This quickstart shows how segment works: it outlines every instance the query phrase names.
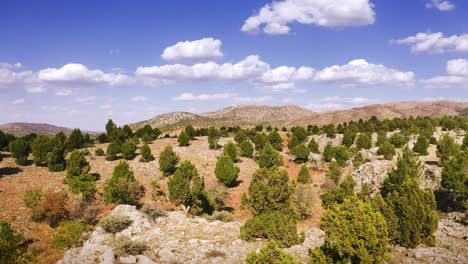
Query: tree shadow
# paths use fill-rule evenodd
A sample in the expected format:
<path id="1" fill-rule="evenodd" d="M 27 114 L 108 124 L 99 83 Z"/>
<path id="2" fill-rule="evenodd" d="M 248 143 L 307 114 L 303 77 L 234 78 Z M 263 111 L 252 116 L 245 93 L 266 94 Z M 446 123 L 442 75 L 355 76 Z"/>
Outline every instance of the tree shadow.
<path id="1" fill-rule="evenodd" d="M 101 179 L 101 175 L 98 173 L 91 173 L 90 175 L 94 177 L 95 179 L 95 181 L 99 181 Z"/>
<path id="2" fill-rule="evenodd" d="M 23 171 L 23 170 L 17 167 L 3 167 L 5 168 L 0 168 L 0 178 L 4 176 L 7 176 L 17 174 Z"/>
<path id="3" fill-rule="evenodd" d="M 221 206 L 218 211 L 226 211 L 230 213 L 234 212 L 234 208 L 229 206 Z"/>
<path id="4" fill-rule="evenodd" d="M 236 180 L 235 182 L 228 186 L 231 188 L 236 187 L 237 187 L 244 181 L 240 180 Z"/>
<path id="5" fill-rule="evenodd" d="M 424 163 L 428 165 L 437 165 L 440 163 L 437 161 L 425 161 Z"/>

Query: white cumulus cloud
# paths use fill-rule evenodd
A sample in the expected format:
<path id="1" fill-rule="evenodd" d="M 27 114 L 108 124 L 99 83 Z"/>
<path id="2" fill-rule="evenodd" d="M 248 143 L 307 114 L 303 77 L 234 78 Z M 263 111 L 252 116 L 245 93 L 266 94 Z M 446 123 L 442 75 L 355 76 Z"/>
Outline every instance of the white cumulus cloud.
<path id="1" fill-rule="evenodd" d="M 258 104 L 273 100 L 272 96 L 249 97 L 244 97 L 234 93 L 224 93 L 202 94 L 197 95 L 192 93 L 183 93 L 178 96 L 173 98 L 174 101 L 188 101 L 192 102 L 201 101 L 210 101 L 214 100 L 221 101 L 227 101 L 231 103 L 239 103 Z"/>
<path id="2" fill-rule="evenodd" d="M 133 96 L 132 98 L 131 96 L 131 101 L 136 102 L 142 102 L 147 101 L 147 97 L 143 96 Z"/>
<path id="3" fill-rule="evenodd" d="M 165 60 L 171 61 L 180 60 L 208 60 L 217 59 L 223 57 L 223 53 L 221 51 L 221 47 L 222 43 L 221 40 L 212 38 L 205 38 L 197 40 L 191 41 L 187 41 L 179 42 L 172 46 L 166 47 L 161 56 Z"/>
<path id="4" fill-rule="evenodd" d="M 17 105 L 23 104 L 25 103 L 25 99 L 23 98 L 19 98 L 14 100 L 13 99 L 12 104 Z"/>
<path id="5" fill-rule="evenodd" d="M 432 0 L 428 3 L 426 3 L 426 8 L 430 8 L 430 9 L 434 8 L 437 9 L 441 11 L 450 11 L 455 9 L 455 5 L 450 2 L 451 1 L 436 0 Z"/>
<path id="6" fill-rule="evenodd" d="M 305 106 L 305 107 L 314 111 L 322 112 L 323 111 L 330 111 L 335 110 L 350 109 L 350 108 L 363 106 L 369 104 L 378 102 L 378 100 L 361 97 L 349 97 L 331 96 L 333 97 L 328 97 L 317 99 L 312 100 L 312 102 Z"/>
<path id="7" fill-rule="evenodd" d="M 0 90 L 6 90 L 11 89 L 18 86 L 22 84 L 32 77 L 32 72 L 30 71 L 22 71 L 18 70 L 22 67 L 21 63 L 9 64 L 11 63 L 0 63 Z"/>
<path id="8" fill-rule="evenodd" d="M 415 78 L 415 74 L 412 72 L 403 72 L 395 69 L 389 68 L 381 64 L 372 64 L 363 59 L 355 59 L 344 65 L 334 65 L 323 69 L 317 72 L 315 76 L 315 80 L 325 82 L 337 82 L 341 83 L 345 86 L 368 86 L 392 84 L 397 85 L 413 85 Z"/>
<path id="9" fill-rule="evenodd" d="M 456 59 L 452 60 L 448 60 L 446 69 L 448 74 L 444 76 L 437 76 L 429 79 L 421 80 L 425 87 L 430 88 L 448 88 L 455 87 L 468 88 L 468 60 L 464 59 Z"/>
<path id="10" fill-rule="evenodd" d="M 413 53 L 421 53 L 425 52 L 430 53 L 436 53 L 459 52 L 468 52 L 468 34 L 458 35 L 454 35 L 445 37 L 442 32 L 432 33 L 417 33 L 416 35 L 401 39 L 396 40 L 392 40 L 391 43 L 398 44 L 405 44 L 410 46 Z"/>
<path id="11" fill-rule="evenodd" d="M 262 7 L 258 13 L 248 18 L 243 25 L 241 31 L 254 33 L 260 31 L 264 24 L 263 32 L 267 34 L 287 34 L 290 30 L 288 24 L 296 22 L 302 24 L 310 24 L 327 27 L 337 27 L 360 26 L 373 24 L 375 20 L 375 13 L 373 9 L 373 4 L 368 0 L 336 0 L 332 1 L 328 0 L 285 0 L 281 1 L 275 1 Z"/>

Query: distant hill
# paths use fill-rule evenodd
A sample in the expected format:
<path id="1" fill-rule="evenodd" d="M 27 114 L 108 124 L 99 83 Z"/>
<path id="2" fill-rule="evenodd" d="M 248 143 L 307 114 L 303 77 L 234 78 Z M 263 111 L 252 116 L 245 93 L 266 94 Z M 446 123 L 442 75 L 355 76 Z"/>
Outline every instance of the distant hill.
<path id="1" fill-rule="evenodd" d="M 70 134 L 73 130 L 72 128 L 62 127 L 57 126 L 49 124 L 33 123 L 17 122 L 12 123 L 7 123 L 0 126 L 0 130 L 17 136 L 23 136 L 27 134 L 33 133 L 47 135 L 53 135 L 60 132 L 64 132 L 66 135 Z M 81 131 L 84 133 L 96 134 L 99 132 L 85 131 Z"/>
<path id="2" fill-rule="evenodd" d="M 437 101 L 429 102 L 406 101 L 383 104 L 378 104 L 344 110 L 324 112 L 319 113 L 294 105 L 289 105 L 278 107 L 251 105 L 232 106 L 213 112 L 199 114 L 195 114 L 186 112 L 172 112 L 160 115 L 148 120 L 130 124 L 133 129 L 137 129 L 142 127 L 147 124 L 153 127 L 157 127 L 164 131 L 169 131 L 178 129 L 186 126 L 190 124 L 195 127 L 222 126 L 253 126 L 259 123 L 266 123 L 280 127 L 285 126 L 289 127 L 297 125 L 306 125 L 311 124 L 322 125 L 331 123 L 336 124 L 361 119 L 365 120 L 375 116 L 380 119 L 389 119 L 401 117 L 418 116 L 423 116 L 440 117 L 446 115 L 458 115 L 468 108 L 468 102 Z"/>

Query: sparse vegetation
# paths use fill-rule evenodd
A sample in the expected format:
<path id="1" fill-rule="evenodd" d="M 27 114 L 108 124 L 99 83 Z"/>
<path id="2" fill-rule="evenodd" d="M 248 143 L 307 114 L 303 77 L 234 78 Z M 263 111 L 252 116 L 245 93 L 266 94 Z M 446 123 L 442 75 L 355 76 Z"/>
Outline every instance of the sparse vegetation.
<path id="1" fill-rule="evenodd" d="M 61 223 L 54 231 L 52 237 L 51 248 L 68 248 L 80 246 L 82 242 L 82 234 L 91 230 L 92 230 L 90 226 L 84 224 L 78 220 L 72 221 L 66 221 Z"/>
<path id="2" fill-rule="evenodd" d="M 109 215 L 101 220 L 99 224 L 99 226 L 103 228 L 106 232 L 115 234 L 124 230 L 132 224 L 132 220 L 129 217 L 125 216 L 119 216 Z"/>
<path id="3" fill-rule="evenodd" d="M 168 145 L 167 145 L 160 154 L 159 160 L 159 164 L 160 168 L 163 173 L 163 175 L 167 176 L 171 175 L 176 171 L 178 162 L 179 162 L 179 158 L 177 154 L 173 151 L 172 146 Z"/>

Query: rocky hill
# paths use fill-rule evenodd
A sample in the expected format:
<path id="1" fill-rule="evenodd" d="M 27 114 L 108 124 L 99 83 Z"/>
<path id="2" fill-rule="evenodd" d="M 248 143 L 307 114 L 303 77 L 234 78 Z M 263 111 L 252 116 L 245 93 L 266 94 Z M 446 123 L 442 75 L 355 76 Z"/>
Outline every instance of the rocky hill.
<path id="1" fill-rule="evenodd" d="M 72 128 L 62 127 L 49 124 L 37 123 L 33 123 L 15 122 L 13 123 L 7 123 L 0 126 L 0 130 L 17 136 L 23 136 L 32 133 L 47 135 L 53 135 L 60 132 L 64 132 L 66 135 L 70 134 L 73 130 Z M 85 133 L 96 134 L 99 132 L 83 131 L 81 131 Z"/>
<path id="2" fill-rule="evenodd" d="M 131 127 L 137 129 L 147 124 L 161 129 L 167 131 L 177 129 L 190 124 L 196 127 L 219 126 L 253 126 L 259 123 L 267 123 L 277 127 L 287 126 L 316 124 L 321 125 L 332 123 L 336 124 L 353 120 L 356 121 L 360 119 L 366 120 L 374 116 L 380 119 L 415 116 L 423 116 L 440 117 L 446 115 L 458 115 L 468 107 L 468 102 L 456 102 L 446 101 L 424 102 L 409 101 L 405 102 L 398 102 L 383 104 L 370 105 L 358 108 L 354 108 L 346 110 L 323 112 L 319 113 L 294 105 L 289 105 L 278 107 L 251 105 L 245 105 L 228 107 L 215 112 L 196 114 L 185 112 L 173 112 L 160 115 L 148 120 L 132 124 Z"/>

